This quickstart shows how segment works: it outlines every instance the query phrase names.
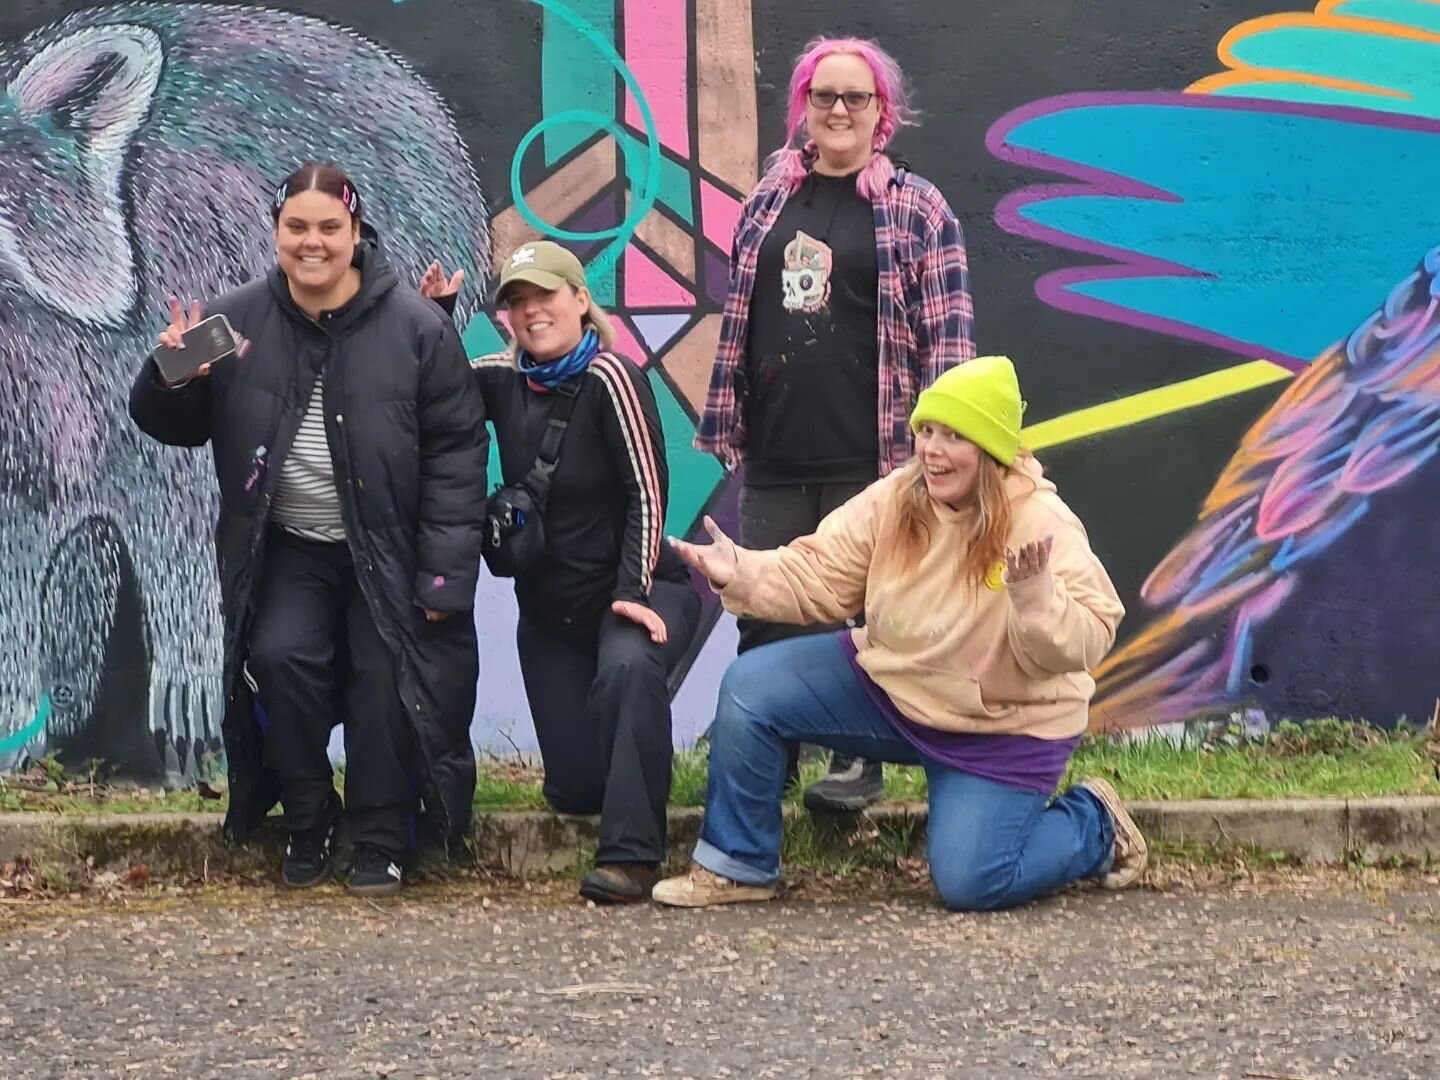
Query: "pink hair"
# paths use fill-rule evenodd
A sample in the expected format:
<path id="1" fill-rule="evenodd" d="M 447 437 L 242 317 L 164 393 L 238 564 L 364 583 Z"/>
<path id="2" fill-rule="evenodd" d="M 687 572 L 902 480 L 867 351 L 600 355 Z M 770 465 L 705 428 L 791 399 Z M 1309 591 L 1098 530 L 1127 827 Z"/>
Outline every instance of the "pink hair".
<path id="1" fill-rule="evenodd" d="M 826 57 L 838 54 L 858 55 L 870 69 L 875 81 L 880 113 L 874 136 L 874 154 L 857 179 L 857 191 L 868 198 L 876 198 L 894 175 L 894 163 L 882 152 L 900 128 L 916 123 L 917 115 L 910 103 L 902 71 L 897 61 L 874 41 L 856 38 L 834 38 L 819 36 L 807 45 L 793 70 L 789 86 L 786 142 L 770 156 L 766 164 L 766 174 L 779 178 L 793 192 L 805 178 L 817 149 L 805 128 L 807 97 L 817 66 Z M 794 145 L 803 134 L 803 146 Z"/>

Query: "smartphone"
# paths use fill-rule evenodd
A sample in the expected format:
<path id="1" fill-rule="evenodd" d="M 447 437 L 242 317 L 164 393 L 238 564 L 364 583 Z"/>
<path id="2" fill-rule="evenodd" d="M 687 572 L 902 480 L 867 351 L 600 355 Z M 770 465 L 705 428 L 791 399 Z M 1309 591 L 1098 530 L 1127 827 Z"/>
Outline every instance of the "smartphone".
<path id="1" fill-rule="evenodd" d="M 153 353 L 154 360 L 163 378 L 171 384 L 190 378 L 203 364 L 211 363 L 234 353 L 237 347 L 235 334 L 225 314 L 216 314 L 201 320 L 184 332 L 182 339 L 186 348 L 179 350 L 157 345 Z"/>

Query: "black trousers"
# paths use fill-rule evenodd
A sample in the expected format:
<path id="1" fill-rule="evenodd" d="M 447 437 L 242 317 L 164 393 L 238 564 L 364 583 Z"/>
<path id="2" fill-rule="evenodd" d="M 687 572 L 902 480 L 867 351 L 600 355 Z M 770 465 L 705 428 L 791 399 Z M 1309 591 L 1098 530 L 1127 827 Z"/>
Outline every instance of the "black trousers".
<path id="1" fill-rule="evenodd" d="M 683 655 L 698 626 L 701 602 L 689 583 L 658 581 L 653 586 L 650 605 L 666 621 L 668 643 L 656 646 L 644 627 L 607 611 L 596 631 L 578 635 L 521 612 L 517 630 L 518 656 L 545 770 L 544 796 L 558 813 L 602 815 L 596 863 L 661 863 L 665 857 L 666 811 L 671 782 L 672 750 L 671 709 L 666 677 Z"/>
<path id="2" fill-rule="evenodd" d="M 780 547 L 815 530 L 823 518 L 863 490 L 870 482 L 769 486 L 742 486 L 739 499 L 739 545 L 754 550 L 766 550 Z M 739 635 L 738 655 L 758 646 L 795 637 L 837 631 L 840 625 L 816 625 L 804 626 L 767 622 L 746 617 L 738 619 Z"/>
<path id="3" fill-rule="evenodd" d="M 780 547 L 815 530 L 822 519 L 864 489 L 869 482 L 837 483 L 770 486 L 742 486 L 739 499 L 739 545 L 754 550 L 766 550 Z M 796 637 L 833 632 L 840 629 L 839 624 L 807 625 L 783 624 L 743 617 L 737 620 L 739 633 L 738 655 L 762 645 Z M 786 776 L 791 779 L 799 775 L 800 744 L 788 743 Z"/>
<path id="4" fill-rule="evenodd" d="M 282 781 L 282 803 L 288 831 L 307 831 L 323 825 L 335 812 L 334 781 L 327 748 L 333 727 L 343 721 L 346 753 L 344 800 L 352 842 L 375 845 L 397 861 L 411 845 L 411 822 L 419 791 L 414 733 L 397 689 L 393 655 L 381 639 L 355 576 L 349 545 L 308 541 L 276 529 L 270 536 L 255 620 L 250 635 L 247 667 L 266 717 L 265 762 Z"/>

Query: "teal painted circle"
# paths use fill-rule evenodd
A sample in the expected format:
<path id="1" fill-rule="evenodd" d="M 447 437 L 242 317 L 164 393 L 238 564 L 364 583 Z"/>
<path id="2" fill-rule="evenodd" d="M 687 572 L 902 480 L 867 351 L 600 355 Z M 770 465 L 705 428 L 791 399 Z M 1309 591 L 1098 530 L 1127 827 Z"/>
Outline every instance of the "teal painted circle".
<path id="1" fill-rule="evenodd" d="M 640 112 L 647 142 L 647 151 L 630 211 L 621 223 L 612 229 L 583 232 L 564 229 L 541 220 L 525 202 L 520 177 L 520 164 L 526 151 L 547 127 L 566 122 L 584 122 L 610 134 L 621 148 L 628 168 L 630 138 L 614 119 L 589 110 L 569 110 L 543 119 L 528 131 L 521 140 L 512 159 L 511 186 L 515 206 L 522 219 L 544 235 L 579 242 L 607 239 L 611 241 L 591 262 L 592 268 L 610 267 L 624 249 L 638 224 L 654 207 L 661 163 L 660 142 L 653 115 L 636 77 L 606 38 L 588 22 L 557 0 L 530 0 L 536 5 L 562 19 L 595 48 L 621 77 L 634 99 Z"/>
<path id="2" fill-rule="evenodd" d="M 577 242 L 587 242 L 623 237 L 627 239 L 649 208 L 645 206 L 641 213 L 636 213 L 641 207 L 641 200 L 637 198 L 631 212 L 622 223 L 608 229 L 588 231 L 574 231 L 543 221 L 528 205 L 523 194 L 520 173 L 524 156 L 532 144 L 550 127 L 570 123 L 587 124 L 612 135 L 625 156 L 628 165 L 630 146 L 623 128 L 614 120 L 600 113 L 589 110 L 567 110 L 545 118 L 531 128 L 519 142 L 512 160 L 511 181 L 515 207 L 525 221 L 550 237 Z"/>

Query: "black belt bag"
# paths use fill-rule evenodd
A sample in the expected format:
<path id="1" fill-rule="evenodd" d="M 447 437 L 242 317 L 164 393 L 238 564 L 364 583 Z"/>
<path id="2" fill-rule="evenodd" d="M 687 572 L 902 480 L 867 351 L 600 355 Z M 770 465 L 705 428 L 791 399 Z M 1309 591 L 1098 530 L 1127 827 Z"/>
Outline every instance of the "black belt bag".
<path id="1" fill-rule="evenodd" d="M 572 414 L 581 383 L 578 378 L 557 385 L 551 392 L 555 398 L 554 410 L 548 420 L 534 466 L 519 483 L 498 486 L 487 502 L 483 556 L 490 573 L 497 577 L 516 577 L 536 567 L 545 554 L 546 544 L 543 516 L 554 473 L 558 465 L 563 438 Z"/>

